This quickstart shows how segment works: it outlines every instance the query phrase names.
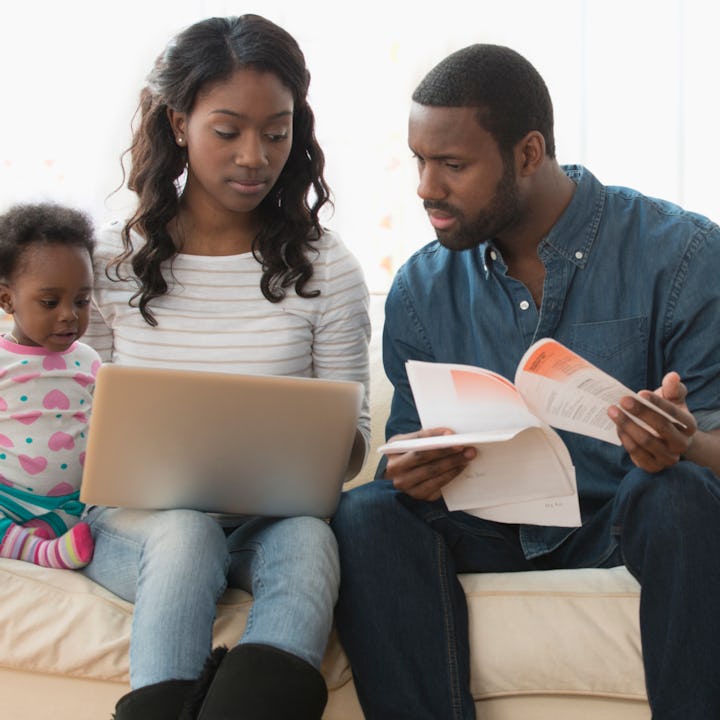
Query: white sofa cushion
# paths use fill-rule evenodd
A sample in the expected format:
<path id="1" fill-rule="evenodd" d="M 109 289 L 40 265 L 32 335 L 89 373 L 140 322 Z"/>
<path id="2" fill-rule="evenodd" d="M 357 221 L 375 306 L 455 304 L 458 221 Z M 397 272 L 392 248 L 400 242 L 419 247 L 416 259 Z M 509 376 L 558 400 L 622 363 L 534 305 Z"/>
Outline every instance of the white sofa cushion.
<path id="1" fill-rule="evenodd" d="M 468 602 L 471 644 L 471 681 L 475 698 L 538 693 L 575 694 L 642 699 L 646 697 L 638 626 L 639 585 L 623 566 L 609 570 L 599 569 L 562 570 L 461 576 Z"/>
<path id="2" fill-rule="evenodd" d="M 610 570 L 579 570 L 461 576 L 468 598 L 472 655 L 472 687 L 475 698 L 551 692 L 640 699 L 645 697 L 637 623 L 639 587 L 623 567 Z M 45 569 L 20 561 L 0 560 L 0 666 L 23 671 L 127 682 L 132 605 L 115 597 L 77 572 Z M 251 603 L 250 595 L 238 590 L 229 590 L 222 599 L 215 628 L 215 643 L 234 644 L 242 633 Z M 350 670 L 342 649 L 333 634 L 322 670 L 331 689 L 344 685 L 350 678 Z"/>

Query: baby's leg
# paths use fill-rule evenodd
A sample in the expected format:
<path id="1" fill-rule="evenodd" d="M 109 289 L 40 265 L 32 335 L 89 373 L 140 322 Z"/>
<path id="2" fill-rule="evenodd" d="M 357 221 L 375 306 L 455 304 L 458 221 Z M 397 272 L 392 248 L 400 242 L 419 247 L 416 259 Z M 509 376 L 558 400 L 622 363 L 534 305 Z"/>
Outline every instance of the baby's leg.
<path id="1" fill-rule="evenodd" d="M 50 525 L 50 524 L 40 518 L 33 518 L 33 519 L 24 523 L 22 527 L 30 531 L 36 537 L 44 539 L 51 539 L 56 537 L 56 533 Z"/>
<path id="2" fill-rule="evenodd" d="M 81 521 L 57 539 L 46 539 L 39 537 L 36 528 L 28 528 L 12 523 L 8 529 L 0 544 L 0 557 L 23 560 L 45 567 L 65 569 L 78 569 L 87 565 L 92 557 L 94 545 L 89 526 Z"/>

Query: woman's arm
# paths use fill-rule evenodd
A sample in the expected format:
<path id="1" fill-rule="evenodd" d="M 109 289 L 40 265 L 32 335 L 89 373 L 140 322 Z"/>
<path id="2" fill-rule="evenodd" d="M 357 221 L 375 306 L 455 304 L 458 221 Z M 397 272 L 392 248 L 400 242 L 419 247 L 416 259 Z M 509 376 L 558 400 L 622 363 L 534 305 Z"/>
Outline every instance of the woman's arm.
<path id="1" fill-rule="evenodd" d="M 350 479 L 358 473 L 364 464 L 370 445 L 369 382 L 369 342 L 370 338 L 369 295 L 362 270 L 357 260 L 347 249 L 335 234 L 330 233 L 324 239 L 326 250 L 315 269 L 320 292 L 322 310 L 316 319 L 313 331 L 313 372 L 316 377 L 360 382 L 365 390 L 346 479 Z"/>

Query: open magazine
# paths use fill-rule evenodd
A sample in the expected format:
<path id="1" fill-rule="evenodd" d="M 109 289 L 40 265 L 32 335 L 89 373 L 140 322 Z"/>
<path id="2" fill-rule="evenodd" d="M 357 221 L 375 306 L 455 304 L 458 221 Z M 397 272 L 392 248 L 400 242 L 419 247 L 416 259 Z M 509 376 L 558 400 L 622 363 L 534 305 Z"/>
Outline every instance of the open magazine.
<path id="1" fill-rule="evenodd" d="M 546 338 L 535 342 L 525 353 L 517 367 L 514 384 L 499 374 L 478 367 L 455 364 L 407 361 L 407 372 L 422 427 L 427 428 L 445 426 L 453 429 L 455 434 L 393 441 L 380 447 L 379 451 L 386 454 L 444 447 L 477 446 L 479 453 L 456 478 L 442 489 L 449 510 L 461 510 L 488 519 L 502 522 L 577 527 L 581 522 L 574 468 L 567 447 L 553 427 L 574 432 L 619 445 L 615 424 L 607 415 L 608 406 L 616 405 L 633 420 L 652 432 L 651 428 L 619 407 L 621 397 L 630 396 L 676 423 L 675 419 L 557 341 Z"/>

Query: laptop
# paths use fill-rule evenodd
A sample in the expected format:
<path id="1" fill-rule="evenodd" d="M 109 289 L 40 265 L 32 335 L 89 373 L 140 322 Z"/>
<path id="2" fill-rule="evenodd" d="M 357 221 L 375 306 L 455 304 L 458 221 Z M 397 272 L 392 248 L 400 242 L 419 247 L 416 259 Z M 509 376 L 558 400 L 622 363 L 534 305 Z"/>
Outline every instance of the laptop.
<path id="1" fill-rule="evenodd" d="M 123 366 L 105 363 L 97 374 L 80 497 L 86 504 L 146 509 L 188 508 L 224 515 L 313 516 L 329 518 L 337 507 L 348 466 L 364 392 L 361 382 L 280 376 L 249 375 Z"/>

